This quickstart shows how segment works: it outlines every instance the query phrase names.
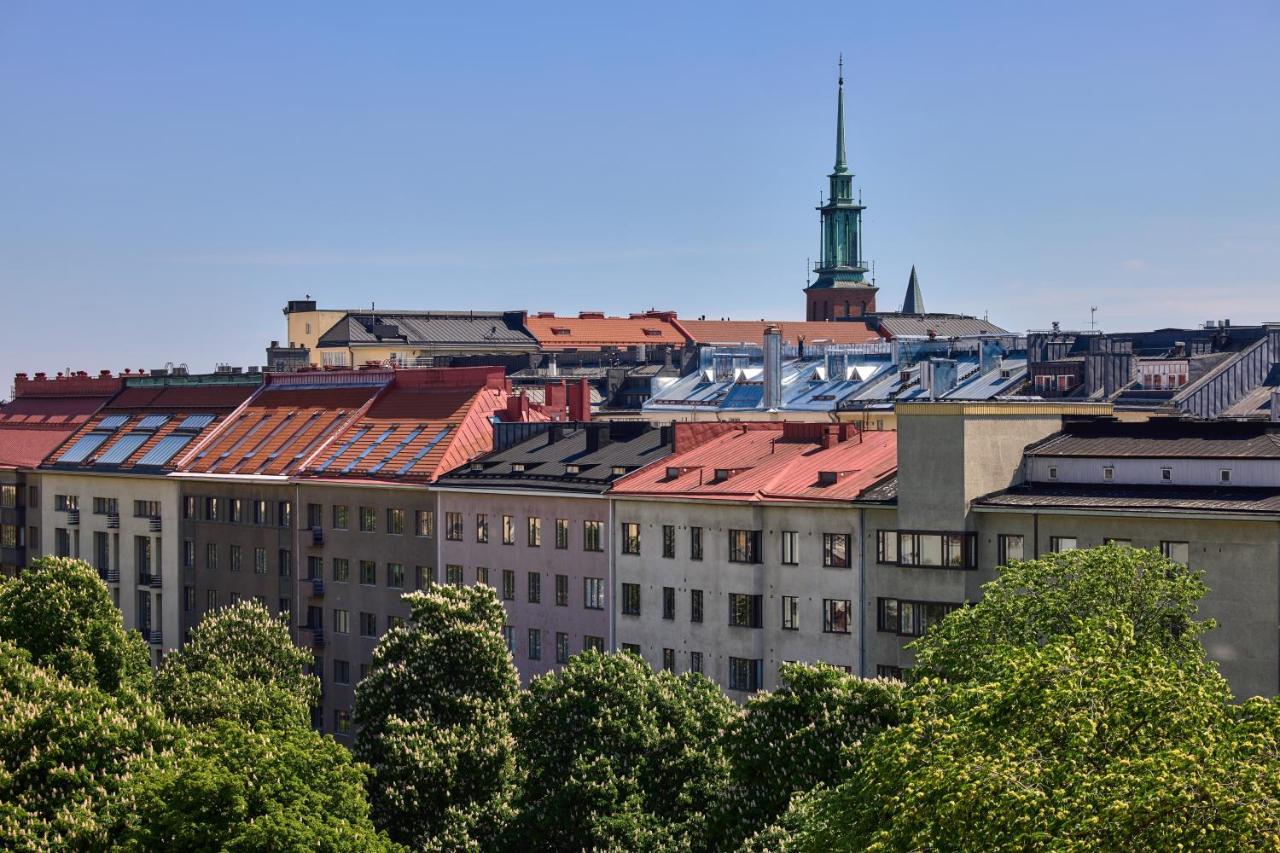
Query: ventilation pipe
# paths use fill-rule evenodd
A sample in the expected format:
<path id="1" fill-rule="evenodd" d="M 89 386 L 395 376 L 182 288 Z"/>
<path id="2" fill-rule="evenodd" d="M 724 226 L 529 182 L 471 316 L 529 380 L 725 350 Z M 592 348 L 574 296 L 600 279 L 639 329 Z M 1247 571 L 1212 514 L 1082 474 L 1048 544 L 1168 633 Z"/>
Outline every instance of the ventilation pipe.
<path id="1" fill-rule="evenodd" d="M 777 327 L 771 325 L 764 331 L 764 367 L 763 372 L 764 382 L 763 405 L 766 410 L 775 410 L 780 408 L 782 403 L 782 379 L 781 334 Z"/>

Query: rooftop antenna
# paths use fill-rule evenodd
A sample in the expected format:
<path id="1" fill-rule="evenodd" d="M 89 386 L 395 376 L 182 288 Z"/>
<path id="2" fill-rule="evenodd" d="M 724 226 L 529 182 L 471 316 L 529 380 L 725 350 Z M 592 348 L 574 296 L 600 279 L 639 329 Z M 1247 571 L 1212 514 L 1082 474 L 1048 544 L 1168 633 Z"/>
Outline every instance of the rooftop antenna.
<path id="1" fill-rule="evenodd" d="M 1091 320 L 1090 322 L 1091 330 L 1096 330 L 1096 313 L 1098 310 L 1098 306 L 1093 306 L 1090 308 L 1091 316 Z"/>
<path id="2" fill-rule="evenodd" d="M 811 276 L 810 278 L 811 264 L 811 258 L 806 258 L 806 274 L 805 278 L 806 282 L 806 288 L 810 286 Z"/>

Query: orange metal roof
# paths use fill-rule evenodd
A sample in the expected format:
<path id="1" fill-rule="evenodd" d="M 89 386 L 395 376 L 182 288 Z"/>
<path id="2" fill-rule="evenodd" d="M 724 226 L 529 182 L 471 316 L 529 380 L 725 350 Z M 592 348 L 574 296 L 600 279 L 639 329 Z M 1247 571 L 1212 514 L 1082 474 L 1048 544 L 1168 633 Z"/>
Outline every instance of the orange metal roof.
<path id="1" fill-rule="evenodd" d="M 542 314 L 528 316 L 524 323 L 543 349 L 555 350 L 572 348 L 627 347 L 641 345 L 668 345 L 680 347 L 686 343 L 686 337 L 664 315 L 634 315 L 630 317 L 608 317 L 590 313 L 585 317 L 559 317 Z"/>
<path id="2" fill-rule="evenodd" d="M 818 322 L 800 321 L 698 320 L 681 320 L 674 322 L 687 333 L 692 342 L 700 344 L 734 344 L 745 343 L 762 345 L 764 329 L 776 325 L 781 331 L 784 344 L 795 345 L 799 336 L 803 334 L 806 344 L 812 344 L 819 341 L 846 344 L 876 342 L 884 339 L 863 321 Z"/>
<path id="3" fill-rule="evenodd" d="M 757 502 L 780 501 L 851 501 L 897 470 L 896 431 L 857 432 L 851 424 L 771 423 L 743 424 L 616 481 L 610 494 Z M 825 486 L 820 480 L 820 472 L 828 472 L 833 481 Z M 682 446 L 680 431 L 684 424 L 676 424 L 676 447 Z M 822 448 L 823 432 L 829 432 L 830 448 Z M 728 473 L 727 477 L 717 477 L 717 472 Z"/>

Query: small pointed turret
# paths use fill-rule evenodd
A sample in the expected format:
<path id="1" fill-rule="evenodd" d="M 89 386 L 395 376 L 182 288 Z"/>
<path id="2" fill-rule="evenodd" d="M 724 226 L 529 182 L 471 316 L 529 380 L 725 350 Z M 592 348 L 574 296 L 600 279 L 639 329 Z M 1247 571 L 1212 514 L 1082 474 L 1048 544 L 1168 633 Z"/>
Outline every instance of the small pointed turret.
<path id="1" fill-rule="evenodd" d="M 902 314 L 925 314 L 924 304 L 915 266 L 913 265 L 911 269 L 908 285 L 902 308 Z"/>
<path id="2" fill-rule="evenodd" d="M 838 102 L 836 159 L 833 171 L 837 174 L 844 174 L 848 172 L 846 158 L 843 85 L 843 63 L 841 54 L 839 64 L 838 89 Z"/>

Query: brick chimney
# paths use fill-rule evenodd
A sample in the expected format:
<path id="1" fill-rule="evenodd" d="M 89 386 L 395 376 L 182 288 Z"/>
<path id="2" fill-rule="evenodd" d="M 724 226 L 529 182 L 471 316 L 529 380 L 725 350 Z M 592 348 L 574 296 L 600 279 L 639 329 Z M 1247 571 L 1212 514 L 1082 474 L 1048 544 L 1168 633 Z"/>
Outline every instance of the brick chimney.
<path id="1" fill-rule="evenodd" d="M 591 420 L 590 391 L 588 379 L 582 378 L 568 386 L 568 420 L 578 422 L 586 422 Z"/>

